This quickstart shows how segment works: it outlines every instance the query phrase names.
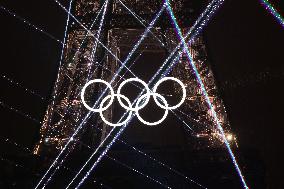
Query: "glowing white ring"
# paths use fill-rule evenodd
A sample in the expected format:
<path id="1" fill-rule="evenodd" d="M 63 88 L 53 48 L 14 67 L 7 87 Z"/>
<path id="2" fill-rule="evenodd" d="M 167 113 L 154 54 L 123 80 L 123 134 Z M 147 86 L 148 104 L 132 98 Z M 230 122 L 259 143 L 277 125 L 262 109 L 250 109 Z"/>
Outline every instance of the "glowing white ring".
<path id="1" fill-rule="evenodd" d="M 168 109 L 169 108 L 165 108 L 165 112 L 163 116 L 160 120 L 150 123 L 151 122 L 146 121 L 139 115 L 139 111 L 136 111 L 136 115 L 139 121 L 145 124 L 145 125 L 152 126 L 157 125 L 163 122 L 166 118 L 168 114 Z M 154 98 L 154 100 L 157 95 L 164 103 L 166 107 L 168 107 L 168 104 L 165 98 L 161 95 L 157 93 L 151 93 L 151 96 L 155 97 Z M 141 96 L 137 101 L 136 106 L 138 106 L 141 100 L 143 100 L 147 94 L 145 94 Z"/>
<path id="2" fill-rule="evenodd" d="M 114 124 L 115 123 L 112 123 L 106 120 L 103 114 L 103 111 L 100 111 L 100 116 L 103 121 L 110 126 L 116 127 L 121 126 L 125 124 L 131 119 L 132 111 L 129 111 L 129 114 L 127 118 L 123 122 Z M 113 96 L 109 95 L 105 97 L 102 101 L 100 105 L 100 109 L 102 109 L 102 107 L 107 99 L 112 98 L 116 96 L 118 99 L 118 97 L 122 97 L 125 101 L 126 99 L 126 101 L 129 106 L 130 107 L 131 107 L 131 103 L 129 99 L 125 96 L 121 94 L 114 94 Z"/>
<path id="3" fill-rule="evenodd" d="M 170 106 L 170 107 L 168 106 L 166 107 L 161 104 L 156 98 L 156 96 L 153 96 L 155 101 L 158 106 L 164 109 L 170 110 L 175 109 L 179 107 L 184 103 L 186 96 L 186 88 L 184 84 L 178 79 L 173 77 L 165 77 L 163 78 L 156 83 L 153 89 L 153 93 L 154 93 L 159 94 L 155 92 L 157 92 L 157 90 L 158 86 L 163 82 L 167 80 L 169 80 L 176 81 L 182 88 L 183 95 L 181 100 L 178 104 L 174 106 Z"/>
<path id="4" fill-rule="evenodd" d="M 81 98 L 82 102 L 87 109 L 94 112 L 100 112 L 104 111 L 108 108 L 110 107 L 113 102 L 114 98 L 114 91 L 110 84 L 107 82 L 103 80 L 99 79 L 93 79 L 95 80 L 91 80 L 85 84 L 81 92 Z M 106 85 L 110 90 L 111 96 L 110 94 L 111 98 L 110 101 L 103 109 L 102 107 L 98 109 L 93 108 L 88 105 L 85 101 L 85 97 L 84 96 L 86 88 L 90 85 L 94 83 L 102 83 Z"/>
<path id="5" fill-rule="evenodd" d="M 117 91 L 117 94 L 121 94 L 121 90 L 122 88 L 126 83 L 134 81 L 137 82 L 141 83 L 145 88 L 147 92 L 146 95 L 147 95 L 147 99 L 145 100 L 141 106 L 137 106 L 137 103 L 135 107 L 136 108 L 130 107 L 132 106 L 127 106 L 121 101 L 120 96 L 117 96 L 118 101 L 120 105 L 124 108 L 129 111 L 135 111 L 135 112 L 145 107 L 149 101 L 150 100 L 151 92 L 147 84 L 142 80 L 138 78 L 131 78 L 127 79 L 120 84 Z"/>

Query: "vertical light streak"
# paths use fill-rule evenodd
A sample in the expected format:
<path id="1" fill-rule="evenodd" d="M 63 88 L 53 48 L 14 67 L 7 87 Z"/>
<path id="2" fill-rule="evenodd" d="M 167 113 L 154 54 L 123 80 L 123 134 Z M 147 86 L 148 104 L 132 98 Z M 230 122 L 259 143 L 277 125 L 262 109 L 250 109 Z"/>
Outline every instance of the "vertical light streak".
<path id="1" fill-rule="evenodd" d="M 52 98 L 51 108 L 52 106 L 53 108 L 55 101 L 55 94 L 56 94 L 58 89 L 58 85 L 59 75 L 61 71 L 61 66 L 63 58 L 65 45 L 66 41 L 68 28 L 70 16 L 71 8 L 72 8 L 72 4 L 73 0 L 70 0 L 68 12 L 67 17 L 65 29 L 64 33 L 64 37 L 62 47 L 61 55 L 59 65 L 59 71 L 58 71 L 56 83 L 54 89 L 54 94 Z M 36 187 L 34 188 L 36 189 L 38 188 L 47 174 L 47 171 L 46 173 L 41 179 L 38 183 Z M 49 119 L 48 121 L 50 121 Z"/>
<path id="2" fill-rule="evenodd" d="M 284 29 L 284 19 L 279 13 L 268 0 L 260 0 L 261 3 L 265 8 L 267 10 L 271 13 Z"/>
<path id="3" fill-rule="evenodd" d="M 186 54 L 189 60 L 189 62 L 193 69 L 196 76 L 201 89 L 203 94 L 210 109 L 217 124 L 219 130 L 225 143 L 235 167 L 238 173 L 244 187 L 244 188 L 248 189 L 248 187 L 245 180 L 243 175 L 240 169 L 236 159 L 233 152 L 232 151 L 229 143 L 226 138 L 224 131 L 220 123 L 216 113 L 212 105 L 204 85 L 197 69 L 194 62 L 189 50 L 188 45 L 185 40 L 182 33 L 180 28 L 174 15 L 172 8 L 171 8 L 169 0 L 165 0 L 167 5 L 167 9 L 172 19 L 179 36 L 180 37 L 183 44 L 183 46 L 186 52 Z"/>

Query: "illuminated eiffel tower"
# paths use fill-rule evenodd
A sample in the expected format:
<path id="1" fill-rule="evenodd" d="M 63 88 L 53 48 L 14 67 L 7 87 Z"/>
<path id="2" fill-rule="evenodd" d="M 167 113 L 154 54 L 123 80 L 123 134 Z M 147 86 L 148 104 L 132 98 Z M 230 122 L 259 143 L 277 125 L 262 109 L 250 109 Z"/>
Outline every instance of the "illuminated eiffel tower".
<path id="1" fill-rule="evenodd" d="M 58 78 L 55 84 L 51 103 L 49 104 L 40 130 L 41 138 L 34 151 L 35 154 L 47 154 L 56 152 L 61 149 L 73 133 L 87 112 L 80 99 L 80 93 L 84 84 L 91 79 L 100 78 L 106 81 L 110 81 L 120 64 L 113 56 L 124 59 L 161 7 L 163 1 L 151 0 L 112 0 L 108 1 L 92 0 L 76 0 L 74 14 L 78 20 L 91 30 L 101 43 L 97 43 L 93 36 L 76 23 L 72 23 L 68 32 L 63 61 L 59 68 Z M 182 56 L 170 74 L 186 84 L 187 94 L 186 101 L 176 114 L 186 122 L 190 124 L 194 130 L 191 138 L 187 142 L 197 148 L 221 146 L 222 140 L 215 126 L 214 120 L 203 97 L 193 72 L 186 58 Z M 149 34 L 138 48 L 134 58 L 129 61 L 128 67 L 140 57 L 147 53 L 153 57 L 158 56 L 165 58 L 177 45 L 179 41 L 167 14 L 163 13 Z M 190 48 L 192 55 L 218 117 L 222 124 L 229 140 L 234 140 L 234 136 L 230 135 L 231 131 L 223 103 L 219 96 L 211 68 L 207 57 L 206 50 L 202 36 L 198 36 L 191 44 Z M 176 0 L 171 3 L 183 32 L 187 32 L 199 14 L 206 4 L 206 1 Z M 80 142 L 82 135 L 87 145 L 96 145 L 103 139 L 111 128 L 102 122 L 98 116 L 93 115 L 85 122 L 84 129 L 73 139 Z M 92 99 L 102 91 L 103 87 L 97 86 L 90 89 L 86 95 L 87 98 Z M 113 119 L 113 107 L 105 112 L 107 119 Z M 113 84 L 114 86 L 121 80 L 119 76 Z M 178 86 L 175 86 L 176 95 L 180 93 Z M 100 132 L 92 127 L 100 128 Z"/>

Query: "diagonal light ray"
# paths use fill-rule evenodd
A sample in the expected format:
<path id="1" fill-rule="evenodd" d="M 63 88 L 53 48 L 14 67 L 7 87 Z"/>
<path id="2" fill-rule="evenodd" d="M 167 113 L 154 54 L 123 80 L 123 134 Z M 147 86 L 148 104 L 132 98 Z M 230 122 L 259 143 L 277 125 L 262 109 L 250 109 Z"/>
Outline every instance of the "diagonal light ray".
<path id="1" fill-rule="evenodd" d="M 125 167 L 130 170 L 144 177 L 149 180 L 154 182 L 160 185 L 165 188 L 171 189 L 173 188 L 169 186 L 150 176 L 140 171 L 139 170 L 132 167 L 116 159 L 115 158 L 108 155 L 106 155 L 107 158 L 124 167 Z M 85 143 L 79 142 L 90 150 L 92 150 L 92 149 L 89 145 L 83 144 Z"/>
<path id="2" fill-rule="evenodd" d="M 231 149 L 229 142 L 228 142 L 223 129 L 219 120 L 217 116 L 217 114 L 213 107 L 206 90 L 202 80 L 196 67 L 187 44 L 184 38 L 180 28 L 176 20 L 176 18 L 171 7 L 169 0 L 165 0 L 167 4 L 167 9 L 171 17 L 178 34 L 181 39 L 184 48 L 186 52 L 187 57 L 191 66 L 193 69 L 196 76 L 202 92 L 203 96 L 204 96 L 209 107 L 211 112 L 212 112 L 215 122 L 217 123 L 218 129 L 220 131 L 222 138 L 224 141 L 226 145 L 226 147 L 229 153 L 235 167 L 241 180 L 244 187 L 244 188 L 248 189 L 248 187 L 245 180 L 243 175 L 240 169 L 234 154 Z"/>
<path id="3" fill-rule="evenodd" d="M 12 79 L 5 75 L 0 75 L 0 77 L 1 77 L 10 83 L 10 84 L 15 86 L 16 87 L 22 88 L 23 90 L 29 93 L 38 97 L 42 100 L 46 100 L 46 98 L 39 94 L 40 93 L 35 91 L 35 90 L 28 88 L 24 86 L 20 83 Z"/>
<path id="4" fill-rule="evenodd" d="M 261 4 L 265 7 L 265 9 L 269 11 L 275 19 L 279 22 L 283 29 L 284 27 L 284 19 L 283 17 L 274 7 L 268 0 L 260 0 Z"/>
<path id="5" fill-rule="evenodd" d="M 137 14 L 136 14 L 129 8 L 120 0 L 117 1 L 120 3 L 129 13 L 130 11 L 130 15 L 131 13 L 134 17 L 135 18 L 139 21 L 138 22 L 146 28 L 148 27 L 143 23 L 141 18 L 139 18 Z M 151 31 L 148 32 L 153 35 L 156 39 L 156 40 L 160 42 L 163 47 L 165 47 L 165 44 Z"/>
<path id="6" fill-rule="evenodd" d="M 172 112 L 184 125 L 192 131 L 194 130 L 183 120 L 173 111 Z"/>
<path id="7" fill-rule="evenodd" d="M 146 178 L 160 185 L 165 188 L 171 189 L 173 188 L 161 182 L 156 179 L 153 179 L 155 178 L 149 176 L 144 173 L 143 173 L 140 171 L 139 171 L 136 169 L 126 164 L 121 162 L 122 161 L 119 161 L 116 159 L 107 155 L 105 156 L 109 159 L 110 159 L 115 162 L 122 165 L 122 166 L 126 167 L 131 170 L 135 172 L 140 175 L 141 175 Z"/>
<path id="8" fill-rule="evenodd" d="M 30 115 L 26 113 L 22 112 L 22 111 L 7 104 L 6 104 L 0 100 L 0 104 L 1 106 L 10 110 L 19 114 L 20 115 L 21 115 L 35 122 L 36 123 L 40 123 L 40 124 L 42 123 L 38 120 L 34 118 Z"/>
<path id="9" fill-rule="evenodd" d="M 24 18 L 17 15 L 15 13 L 0 5 L 0 9 L 12 16 L 16 18 L 32 28 L 39 32 L 40 32 L 45 35 L 51 39 L 55 40 L 57 42 L 62 44 L 63 46 L 63 42 L 58 39 L 52 35 L 38 27 L 33 24 Z"/>

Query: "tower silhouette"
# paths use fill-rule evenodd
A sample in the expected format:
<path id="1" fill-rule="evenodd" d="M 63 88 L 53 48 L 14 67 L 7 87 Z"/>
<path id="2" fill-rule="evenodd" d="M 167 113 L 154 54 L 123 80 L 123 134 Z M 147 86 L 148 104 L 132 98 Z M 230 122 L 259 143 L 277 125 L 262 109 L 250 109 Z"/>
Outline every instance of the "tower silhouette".
<path id="1" fill-rule="evenodd" d="M 132 1 L 128 0 L 112 0 L 108 1 L 92 0 L 76 0 L 72 12 L 75 16 L 91 33 L 71 19 L 66 42 L 62 64 L 60 65 L 51 100 L 46 112 L 40 132 L 41 138 L 34 151 L 35 154 L 56 154 L 66 143 L 83 120 L 84 126 L 74 139 L 74 146 L 79 143 L 96 146 L 106 137 L 111 127 L 104 123 L 97 114 L 93 114 L 84 120 L 88 112 L 81 102 L 80 95 L 83 85 L 90 80 L 98 78 L 110 82 L 121 65 L 122 60 L 128 57 L 131 51 L 143 33 L 162 6 L 163 1 L 149 0 L 145 1 L 139 0 Z M 185 137 L 184 145 L 190 145 L 194 148 L 220 147 L 223 142 L 210 111 L 206 103 L 192 69 L 189 65 L 187 60 L 183 55 L 175 61 L 176 65 L 168 74 L 181 80 L 186 85 L 187 95 L 185 103 L 179 110 L 175 111 L 175 116 L 187 123 L 191 130 L 183 129 L 185 133 L 189 133 L 191 137 Z M 145 80 L 149 80 L 159 67 L 161 63 L 172 51 L 180 41 L 165 10 L 131 57 L 112 84 L 114 88 L 126 78 L 132 77 L 131 70 L 133 69 L 137 76 Z M 218 117 L 230 139 L 234 141 L 234 136 L 230 134 L 230 128 L 223 102 L 219 96 L 212 70 L 209 63 L 204 42 L 202 36 L 198 36 L 189 46 L 192 55 Z M 184 0 L 174 0 L 172 5 L 183 32 L 187 32 L 207 2 Z M 104 89 L 104 86 L 96 85 L 90 87 L 85 95 L 89 104 L 93 104 Z M 109 121 L 115 119 L 115 107 L 111 106 L 104 114 Z M 180 94 L 179 85 L 173 85 L 173 96 L 177 99 Z M 155 62 L 147 64 L 151 59 Z"/>

